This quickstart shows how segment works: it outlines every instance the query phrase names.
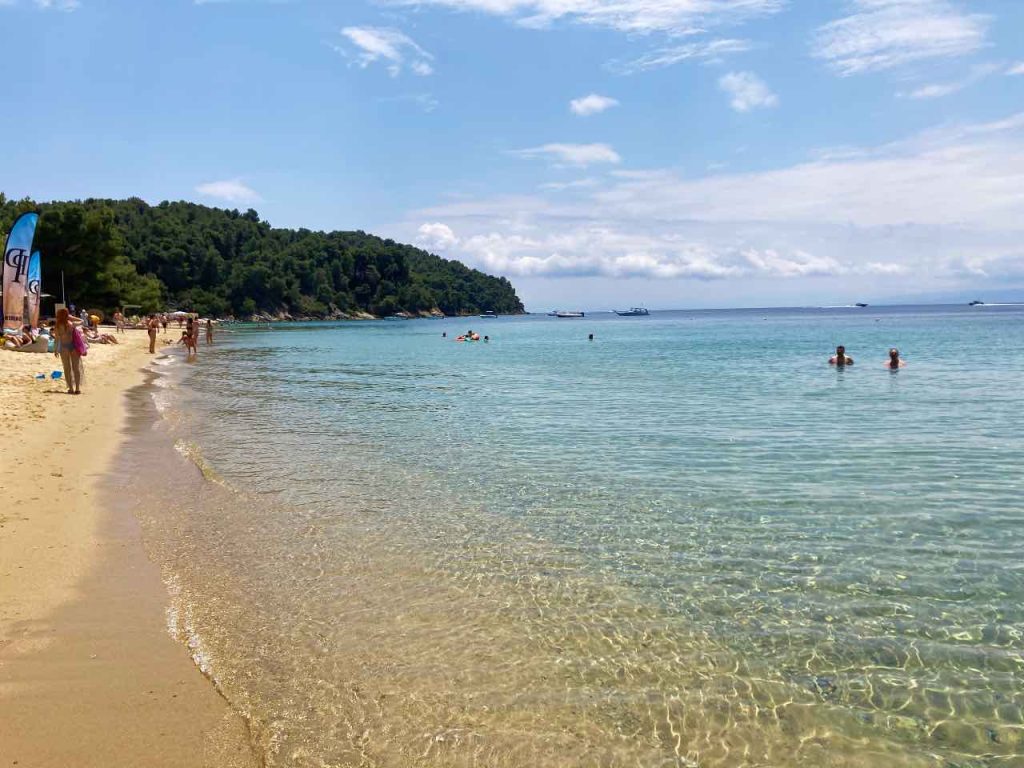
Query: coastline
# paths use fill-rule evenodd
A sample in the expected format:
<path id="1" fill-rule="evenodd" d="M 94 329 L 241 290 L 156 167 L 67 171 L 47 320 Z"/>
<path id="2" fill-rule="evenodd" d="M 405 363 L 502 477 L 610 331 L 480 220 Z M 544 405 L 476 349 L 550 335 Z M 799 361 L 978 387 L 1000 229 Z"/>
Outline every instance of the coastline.
<path id="1" fill-rule="evenodd" d="M 110 471 L 115 467 L 125 438 L 127 392 L 144 383 L 148 361 L 145 332 L 129 331 L 117 346 L 92 345 L 87 361 L 82 397 L 67 397 L 62 381 L 34 380 L 34 373 L 60 369 L 53 356 L 0 352 L 0 435 L 11 450 L 10 470 L 0 478 L 4 504 L 0 512 L 0 756 L 5 764 L 28 766 L 256 766 L 245 724 L 192 662 L 187 649 L 168 635 L 165 614 L 169 599 L 156 565 L 147 558 L 136 518 L 108 500 Z"/>

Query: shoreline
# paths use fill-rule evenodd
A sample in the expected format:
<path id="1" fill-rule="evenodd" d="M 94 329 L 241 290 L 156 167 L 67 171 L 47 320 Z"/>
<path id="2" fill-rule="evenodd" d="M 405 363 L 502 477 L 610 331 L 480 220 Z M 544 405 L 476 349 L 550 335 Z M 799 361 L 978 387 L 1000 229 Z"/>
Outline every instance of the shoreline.
<path id="1" fill-rule="evenodd" d="M 125 505 L 114 503 L 117 460 L 127 438 L 128 392 L 145 384 L 150 361 L 145 332 L 129 331 L 117 346 L 91 345 L 82 397 L 63 395 L 64 381 L 34 380 L 34 373 L 60 369 L 52 355 L 0 352 L 0 433 L 18 459 L 0 481 L 5 503 L 0 513 L 0 752 L 3 763 L 27 766 L 217 766 L 251 768 L 260 764 L 251 751 L 246 724 L 193 662 L 187 649 L 168 634 L 165 613 L 170 599 L 156 564 L 146 554 L 139 522 Z"/>

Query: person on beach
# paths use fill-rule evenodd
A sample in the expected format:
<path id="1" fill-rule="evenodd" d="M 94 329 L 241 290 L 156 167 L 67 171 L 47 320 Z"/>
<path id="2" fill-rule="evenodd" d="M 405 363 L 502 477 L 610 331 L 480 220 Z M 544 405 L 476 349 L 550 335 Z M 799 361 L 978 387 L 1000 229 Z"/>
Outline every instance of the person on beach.
<path id="1" fill-rule="evenodd" d="M 895 370 L 906 366 L 906 363 L 900 357 L 899 351 L 896 347 L 889 350 L 889 359 L 883 364 L 888 368 Z"/>
<path id="2" fill-rule="evenodd" d="M 190 355 L 196 355 L 198 347 L 198 324 L 195 318 L 191 317 L 187 318 L 185 333 L 187 337 L 186 345 Z"/>
<path id="3" fill-rule="evenodd" d="M 7 332 L 3 337 L 3 343 L 6 348 L 19 348 L 33 343 L 35 339 L 30 326 L 26 325 L 18 332 Z"/>
<path id="4" fill-rule="evenodd" d="M 155 349 L 157 334 L 159 324 L 155 314 L 150 314 L 147 321 L 147 331 L 149 339 L 149 354 L 155 354 Z"/>
<path id="5" fill-rule="evenodd" d="M 187 329 L 182 331 L 179 343 L 186 346 L 187 354 L 190 357 L 195 353 L 195 338 Z"/>
<path id="6" fill-rule="evenodd" d="M 213 323 L 212 319 L 207 319 L 206 324 L 205 339 L 207 345 L 213 345 Z"/>
<path id="7" fill-rule="evenodd" d="M 119 334 L 123 334 L 125 331 L 124 327 L 125 323 L 123 314 L 119 311 L 115 311 L 113 318 L 114 319 L 116 332 Z"/>
<path id="8" fill-rule="evenodd" d="M 80 387 L 82 379 L 81 362 L 81 356 L 75 338 L 76 334 L 81 334 L 81 330 L 70 323 L 68 310 L 62 307 L 57 313 L 53 331 L 53 336 L 55 340 L 55 348 L 54 355 L 61 358 L 68 394 L 81 395 Z"/>
<path id="9" fill-rule="evenodd" d="M 94 330 L 85 330 L 85 335 L 86 341 L 104 344 L 117 344 L 119 343 L 115 335 L 104 333 Z"/>
<path id="10" fill-rule="evenodd" d="M 854 360 L 850 357 L 846 355 L 845 347 L 842 345 L 837 345 L 835 354 L 829 358 L 829 364 L 841 367 L 854 364 Z"/>
<path id="11" fill-rule="evenodd" d="M 161 324 L 163 329 L 163 333 L 166 335 L 168 327 L 168 318 L 166 314 L 162 314 L 161 317 Z"/>

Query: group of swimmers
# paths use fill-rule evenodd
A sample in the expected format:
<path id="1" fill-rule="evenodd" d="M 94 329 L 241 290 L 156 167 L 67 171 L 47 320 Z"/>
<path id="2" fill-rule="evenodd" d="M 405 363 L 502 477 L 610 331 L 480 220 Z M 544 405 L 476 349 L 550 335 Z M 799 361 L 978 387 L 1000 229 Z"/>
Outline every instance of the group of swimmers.
<path id="1" fill-rule="evenodd" d="M 476 342 L 480 341 L 489 342 L 489 336 L 486 335 L 482 337 L 471 329 L 466 332 L 466 333 L 455 338 L 455 342 L 462 342 L 471 341 Z M 442 338 L 447 338 L 447 332 L 442 332 Z"/>
<path id="2" fill-rule="evenodd" d="M 854 359 L 846 354 L 845 346 L 838 344 L 835 354 L 829 358 L 829 364 L 839 367 L 843 367 L 854 364 Z M 906 366 L 906 362 L 902 360 L 898 349 L 894 347 L 889 349 L 888 358 L 884 363 L 885 367 L 895 370 Z"/>

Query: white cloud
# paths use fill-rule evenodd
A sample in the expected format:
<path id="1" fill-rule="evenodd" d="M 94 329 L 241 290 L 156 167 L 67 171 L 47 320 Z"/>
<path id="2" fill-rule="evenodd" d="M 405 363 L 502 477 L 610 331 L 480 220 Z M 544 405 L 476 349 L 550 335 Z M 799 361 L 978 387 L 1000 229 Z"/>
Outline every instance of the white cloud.
<path id="1" fill-rule="evenodd" d="M 406 64 L 415 75 L 427 76 L 433 73 L 433 56 L 423 49 L 404 33 L 397 29 L 378 27 L 345 27 L 340 31 L 349 41 L 359 49 L 356 59 L 357 63 L 364 68 L 376 62 L 383 62 L 392 76 L 397 76 Z"/>
<path id="2" fill-rule="evenodd" d="M 961 82 L 949 82 L 951 83 L 931 84 L 920 87 L 906 94 L 907 98 L 918 100 L 924 100 L 943 97 L 958 92 L 964 88 L 965 84 Z"/>
<path id="3" fill-rule="evenodd" d="M 1018 62 L 1012 65 L 1006 70 L 1005 74 L 1011 76 L 1024 75 L 1024 61 Z"/>
<path id="4" fill-rule="evenodd" d="M 524 157 L 546 157 L 555 160 L 557 164 L 583 167 L 599 164 L 617 164 L 621 162 L 621 158 L 610 145 L 600 143 L 582 144 L 550 143 L 538 147 L 516 150 L 511 153 Z"/>
<path id="5" fill-rule="evenodd" d="M 205 196 L 221 199 L 233 203 L 254 203 L 262 200 L 259 194 L 239 179 L 231 179 L 200 184 L 195 188 L 198 193 Z"/>
<path id="6" fill-rule="evenodd" d="M 960 91 L 989 76 L 999 71 L 1001 65 L 990 63 L 986 63 L 974 67 L 968 75 L 959 80 L 943 83 L 934 83 L 919 87 L 908 93 L 898 93 L 897 95 L 916 100 L 924 100 L 944 97 Z"/>
<path id="7" fill-rule="evenodd" d="M 601 113 L 620 104 L 616 99 L 596 94 L 590 94 L 590 95 L 572 100 L 570 103 L 570 110 L 575 114 L 581 116 L 588 116 Z"/>
<path id="8" fill-rule="evenodd" d="M 725 173 L 690 179 L 668 169 L 614 171 L 591 187 L 566 195 L 550 187 L 530 196 L 462 200 L 414 213 L 409 226 L 414 230 L 430 220 L 423 234 L 441 238 L 453 255 L 490 271 L 524 278 L 595 276 L 622 279 L 738 281 L 832 281 L 842 291 L 885 284 L 891 296 L 902 291 L 901 281 L 913 278 L 913 291 L 979 285 L 978 281 L 1024 285 L 1024 153 L 1024 112 L 988 124 L 944 125 L 902 141 L 757 173 Z"/>
<path id="9" fill-rule="evenodd" d="M 665 32 L 675 34 L 693 33 L 718 24 L 732 23 L 777 12 L 786 5 L 786 0 L 384 0 L 391 5 L 416 6 L 438 6 L 460 11 L 474 11 L 510 18 L 525 26 L 542 27 L 560 21 L 609 28 L 629 33 Z"/>
<path id="10" fill-rule="evenodd" d="M 756 108 L 766 108 L 778 106 L 778 98 L 758 76 L 750 72 L 731 72 L 722 76 L 718 82 L 720 88 L 730 96 L 730 105 L 735 111 L 746 112 Z"/>
<path id="11" fill-rule="evenodd" d="M 419 227 L 416 239 L 416 243 L 429 250 L 436 251 L 445 251 L 458 243 L 458 239 L 450 227 L 442 223 L 425 223 Z"/>
<path id="12" fill-rule="evenodd" d="M 619 74 L 631 74 L 670 66 L 691 59 L 709 61 L 718 59 L 728 54 L 746 51 L 752 47 L 749 41 L 737 39 L 713 39 L 715 40 L 698 41 L 665 47 L 652 51 L 638 58 L 627 61 L 616 60 L 608 63 L 608 69 Z"/>
<path id="13" fill-rule="evenodd" d="M 546 190 L 553 190 L 557 191 L 593 188 L 599 184 L 598 180 L 590 177 L 566 182 L 550 182 L 539 185 L 539 189 Z"/>
<path id="14" fill-rule="evenodd" d="M 817 29 L 812 48 L 813 55 L 824 60 L 841 75 L 883 70 L 926 59 L 960 56 L 976 51 L 984 45 L 988 16 L 964 13 L 948 0 L 850 0 L 853 13 Z"/>

